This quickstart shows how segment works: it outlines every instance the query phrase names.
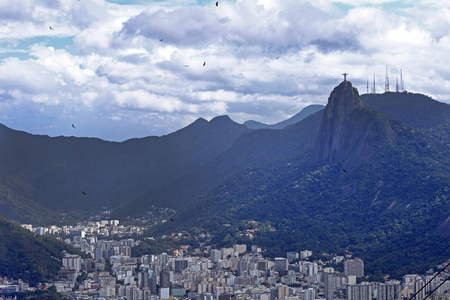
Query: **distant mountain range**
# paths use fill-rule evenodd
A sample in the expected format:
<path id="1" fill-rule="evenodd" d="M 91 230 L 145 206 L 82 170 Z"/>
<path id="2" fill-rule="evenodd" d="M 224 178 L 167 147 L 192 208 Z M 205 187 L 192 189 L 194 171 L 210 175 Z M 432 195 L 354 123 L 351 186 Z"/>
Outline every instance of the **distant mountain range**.
<path id="1" fill-rule="evenodd" d="M 298 113 L 288 119 L 275 124 L 270 125 L 259 122 L 252 120 L 247 121 L 242 124 L 251 129 L 282 129 L 288 126 L 293 125 L 301 121 L 308 116 L 317 112 L 325 108 L 325 106 L 321 105 L 309 105 L 303 109 Z"/>
<path id="2" fill-rule="evenodd" d="M 121 143 L 109 142 L 92 138 L 58 137 L 53 138 L 16 131 L 0 125 L 0 213 L 10 219 L 22 222 L 47 223 L 61 220 L 59 212 L 69 212 L 71 216 L 77 218 L 105 207 L 109 209 L 119 208 L 114 215 L 118 217 L 145 211 L 151 205 L 165 205 L 178 209 L 219 183 L 227 177 L 243 169 L 269 163 L 312 147 L 315 141 L 323 111 L 319 105 L 307 107 L 295 116 L 275 125 L 285 128 L 281 130 L 272 129 L 254 130 L 234 122 L 227 116 L 218 117 L 208 121 L 199 119 L 187 127 L 166 136 L 132 139 Z M 434 128 L 447 122 L 450 114 L 450 105 L 436 101 L 424 95 L 407 93 L 363 94 L 362 99 L 366 105 L 372 107 L 417 129 Z M 303 121 L 292 124 L 297 118 Z"/>
<path id="3" fill-rule="evenodd" d="M 422 260 L 439 250 L 439 246 L 449 242 L 450 214 L 448 195 L 450 172 L 450 106 L 420 94 L 402 93 L 368 94 L 361 97 L 349 82 L 342 82 L 331 94 L 325 110 L 313 105 L 296 116 L 302 121 L 294 123 L 294 117 L 278 124 L 282 129 L 251 129 L 252 123 L 238 124 L 225 115 L 208 121 L 201 119 L 178 131 L 162 137 L 150 137 L 117 143 L 88 138 L 38 136 L 0 126 L 0 214 L 11 220 L 37 224 L 62 223 L 80 219 L 104 209 L 113 210 L 113 218 L 139 217 L 153 205 L 178 209 L 173 222 L 157 229 L 154 234 L 195 228 L 212 232 L 217 246 L 237 242 L 255 243 L 268 248 L 274 256 L 305 248 L 317 251 L 351 251 L 366 259 L 369 273 L 378 274 L 415 270 Z M 260 227 L 251 240 L 244 232 L 250 221 L 256 221 Z"/>
<path id="4" fill-rule="evenodd" d="M 450 243 L 450 202 L 447 197 L 450 186 L 450 151 L 448 144 L 442 143 L 442 137 L 449 138 L 449 121 L 430 130 L 415 129 L 376 110 L 366 106 L 350 82 L 342 82 L 331 94 L 326 108 L 322 113 L 321 123 L 314 146 L 271 163 L 237 172 L 206 193 L 187 204 L 172 218 L 176 221 L 165 224 L 153 233 L 158 234 L 189 230 L 209 230 L 214 236 L 215 246 L 225 246 L 232 243 L 252 243 L 267 248 L 272 255 L 283 255 L 288 251 L 310 249 L 320 253 L 325 252 L 343 253 L 352 252 L 365 260 L 367 273 L 373 275 L 392 274 L 396 279 L 409 272 L 416 272 Z M 397 119 L 416 120 L 409 115 L 401 116 Z M 255 234 L 249 237 L 247 229 Z M 412 109 L 404 108 L 408 114 Z M 428 126 L 432 123 L 429 117 Z"/>
<path id="5" fill-rule="evenodd" d="M 209 122 L 203 119 L 199 119 L 187 127 L 166 136 L 127 140 L 122 143 L 108 142 L 98 139 L 86 138 L 37 136 L 13 130 L 0 125 L 0 213 L 9 219 L 25 222 L 47 223 L 61 220 L 56 217 L 56 212 L 93 212 L 104 207 L 113 208 L 131 199 L 146 190 L 163 184 L 187 173 L 199 165 L 216 157 L 226 150 L 244 133 L 250 131 L 247 127 L 233 122 L 227 117 L 217 117 Z"/>

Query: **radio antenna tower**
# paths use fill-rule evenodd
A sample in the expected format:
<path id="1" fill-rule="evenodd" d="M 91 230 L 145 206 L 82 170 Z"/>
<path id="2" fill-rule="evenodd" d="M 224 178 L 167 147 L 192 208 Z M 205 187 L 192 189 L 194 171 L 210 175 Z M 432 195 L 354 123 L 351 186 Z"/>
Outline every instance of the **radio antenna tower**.
<path id="1" fill-rule="evenodd" d="M 398 77 L 396 77 L 396 92 L 398 93 L 399 92 L 399 88 Z"/>
<path id="2" fill-rule="evenodd" d="M 367 76 L 367 94 L 369 94 L 369 81 Z"/>
<path id="3" fill-rule="evenodd" d="M 400 78 L 401 92 L 402 92 L 406 91 L 404 90 L 404 86 L 402 74 L 402 70 L 401 68 L 400 74 Z"/>
<path id="4" fill-rule="evenodd" d="M 385 87 L 385 92 L 389 92 L 389 82 L 388 71 L 388 67 L 386 64 L 386 72 Z"/>
<path id="5" fill-rule="evenodd" d="M 372 93 L 375 94 L 376 94 L 375 78 L 375 74 L 373 74 L 373 88 Z"/>

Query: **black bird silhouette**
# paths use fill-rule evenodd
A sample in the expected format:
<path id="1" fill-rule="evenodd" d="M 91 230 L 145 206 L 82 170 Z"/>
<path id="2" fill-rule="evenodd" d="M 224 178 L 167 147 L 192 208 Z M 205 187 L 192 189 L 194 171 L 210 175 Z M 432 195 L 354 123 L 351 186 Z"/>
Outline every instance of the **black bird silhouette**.
<path id="1" fill-rule="evenodd" d="M 189 65 L 184 65 L 184 67 L 189 67 Z"/>
<path id="2" fill-rule="evenodd" d="M 174 221 L 172 218 L 169 220 Z"/>
<path id="3" fill-rule="evenodd" d="M 160 39 L 160 41 L 163 41 L 163 39 Z"/>
<path id="4" fill-rule="evenodd" d="M 206 64 L 206 62 L 204 62 L 203 65 L 204 67 Z"/>
<path id="5" fill-rule="evenodd" d="M 55 30 L 50 26 L 48 27 L 52 30 Z"/>
<path id="6" fill-rule="evenodd" d="M 83 190 L 82 193 L 83 195 L 87 195 Z"/>
<path id="7" fill-rule="evenodd" d="M 345 172 L 347 172 L 347 170 L 343 169 L 341 169 Z"/>
<path id="8" fill-rule="evenodd" d="M 275 58 L 277 59 L 281 58 L 279 57 Z"/>
<path id="9" fill-rule="evenodd" d="M 72 126 L 75 130 L 76 128 L 74 124 L 73 123 Z"/>
<path id="10" fill-rule="evenodd" d="M 217 8 L 218 6 L 218 0 L 215 5 L 216 5 Z"/>

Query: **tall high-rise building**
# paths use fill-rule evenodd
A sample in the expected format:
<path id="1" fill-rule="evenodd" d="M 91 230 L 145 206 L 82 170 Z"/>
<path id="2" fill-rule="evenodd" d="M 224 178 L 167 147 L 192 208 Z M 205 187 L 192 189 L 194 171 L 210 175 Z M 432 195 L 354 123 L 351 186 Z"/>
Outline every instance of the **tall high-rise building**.
<path id="1" fill-rule="evenodd" d="M 157 293 L 157 278 L 156 274 L 153 269 L 150 268 L 148 271 L 148 285 L 150 292 L 152 295 L 156 295 Z"/>
<path id="2" fill-rule="evenodd" d="M 242 259 L 238 261 L 238 276 L 247 276 L 248 274 L 248 262 L 245 260 Z"/>
<path id="3" fill-rule="evenodd" d="M 370 284 L 357 284 L 355 285 L 348 285 L 347 288 L 347 300 L 372 300 L 372 285 Z"/>
<path id="4" fill-rule="evenodd" d="M 303 300 L 313 300 L 317 299 L 315 297 L 315 292 L 314 288 L 309 288 L 304 290 Z"/>
<path id="5" fill-rule="evenodd" d="M 175 273 L 182 273 L 180 272 L 188 267 L 188 261 L 185 259 L 178 259 L 176 260 L 175 261 Z"/>
<path id="6" fill-rule="evenodd" d="M 318 267 L 317 263 L 306 262 L 308 263 L 304 263 L 301 267 L 301 271 L 304 275 L 309 276 L 313 276 L 318 273 Z"/>
<path id="7" fill-rule="evenodd" d="M 170 286 L 170 271 L 166 268 L 168 267 L 163 267 L 160 273 L 160 288 L 169 288 Z"/>
<path id="8" fill-rule="evenodd" d="M 282 299 L 286 298 L 286 297 L 290 296 L 289 287 L 285 285 L 282 285 L 277 288 L 277 299 L 281 300 Z"/>
<path id="9" fill-rule="evenodd" d="M 103 249 L 100 247 L 95 247 L 94 252 L 94 260 L 98 262 L 103 258 Z"/>
<path id="10" fill-rule="evenodd" d="M 410 299 L 414 300 L 423 300 L 425 297 L 425 289 L 421 289 L 423 288 L 425 284 L 423 280 L 421 279 L 415 281 L 412 286 L 413 286 L 413 290 L 411 295 L 409 296 L 416 295 L 416 296 Z"/>
<path id="11" fill-rule="evenodd" d="M 168 261 L 168 257 L 167 253 L 163 253 L 159 255 L 159 258 L 161 265 L 166 265 Z"/>
<path id="12" fill-rule="evenodd" d="M 385 283 L 377 283 L 374 285 L 374 289 L 373 293 L 376 300 L 400 300 L 401 294 L 401 287 L 400 282 L 389 282 Z"/>
<path id="13" fill-rule="evenodd" d="M 357 258 L 356 259 L 352 259 L 344 261 L 344 274 L 347 276 L 353 276 L 360 277 L 364 276 L 364 263 L 361 259 Z"/>
<path id="14" fill-rule="evenodd" d="M 305 251 L 301 251 L 300 254 L 300 259 L 304 259 L 308 257 L 312 256 L 313 252 L 309 250 L 303 250 Z"/>
<path id="15" fill-rule="evenodd" d="M 334 298 L 334 293 L 336 289 L 336 281 L 335 274 L 333 273 L 324 273 L 324 281 L 325 295 L 325 299 L 328 300 L 333 300 Z"/>
<path id="16" fill-rule="evenodd" d="M 69 269 L 73 269 L 77 271 L 80 271 L 81 269 L 81 257 L 78 255 L 65 255 L 62 259 L 63 266 Z"/>
<path id="17" fill-rule="evenodd" d="M 233 246 L 233 248 L 234 252 L 238 254 L 242 254 L 246 252 L 247 250 L 247 245 L 243 244 L 237 244 Z"/>
<path id="18" fill-rule="evenodd" d="M 288 263 L 287 259 L 278 257 L 279 258 L 275 258 L 275 261 L 274 270 L 279 273 L 279 275 L 283 276 L 287 274 L 288 267 Z"/>
<path id="19" fill-rule="evenodd" d="M 220 250 L 216 250 L 214 249 L 210 251 L 210 256 L 211 262 L 215 263 L 217 262 L 221 259 L 222 255 L 221 251 Z"/>
<path id="20" fill-rule="evenodd" d="M 299 258 L 299 253 L 297 252 L 288 252 L 287 255 L 287 259 L 290 264 L 292 262 Z"/>

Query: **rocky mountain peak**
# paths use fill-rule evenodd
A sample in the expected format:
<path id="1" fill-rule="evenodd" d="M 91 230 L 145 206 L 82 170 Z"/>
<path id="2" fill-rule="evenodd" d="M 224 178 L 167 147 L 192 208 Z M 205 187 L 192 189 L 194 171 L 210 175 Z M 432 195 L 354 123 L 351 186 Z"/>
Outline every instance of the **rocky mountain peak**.
<path id="1" fill-rule="evenodd" d="M 355 128 L 355 123 L 351 121 L 353 113 L 357 110 L 363 110 L 365 106 L 360 97 L 357 89 L 353 87 L 350 81 L 344 81 L 334 88 L 330 95 L 323 115 L 318 135 L 316 141 L 312 159 L 312 163 L 330 163 L 345 160 L 356 146 L 354 143 L 359 143 L 357 136 L 364 136 L 364 125 L 359 128 Z"/>
<path id="2" fill-rule="evenodd" d="M 325 118 L 330 121 L 335 122 L 335 124 L 340 124 L 354 109 L 365 107 L 356 88 L 353 87 L 350 81 L 344 81 L 334 88 L 334 89 L 330 95 L 328 102 L 325 109 L 324 117 L 322 121 L 322 125 L 326 121 Z"/>

